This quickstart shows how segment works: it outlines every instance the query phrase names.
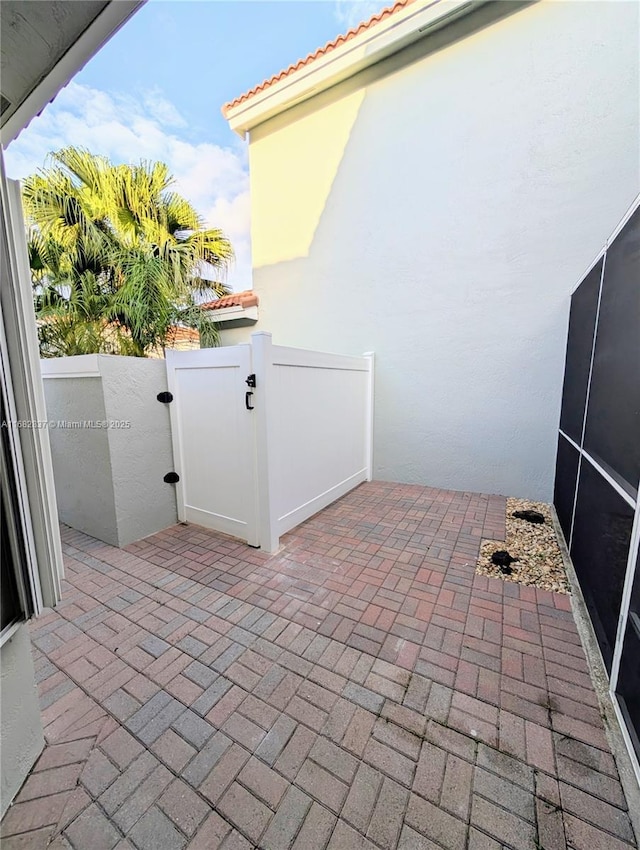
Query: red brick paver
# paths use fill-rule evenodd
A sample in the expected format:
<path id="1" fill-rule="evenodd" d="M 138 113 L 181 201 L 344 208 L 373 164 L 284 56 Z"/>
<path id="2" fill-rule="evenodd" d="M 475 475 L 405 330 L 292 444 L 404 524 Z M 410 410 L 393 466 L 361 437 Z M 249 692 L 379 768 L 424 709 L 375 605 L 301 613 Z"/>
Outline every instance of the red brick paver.
<path id="1" fill-rule="evenodd" d="M 31 624 L 47 746 L 2 824 L 3 850 L 52 846 L 56 850 L 174 850 L 291 850 L 479 850 L 505 847 L 517 850 L 591 850 L 637 846 L 567 597 L 474 575 L 480 539 L 504 537 L 504 498 L 374 482 L 362 486 L 285 537 L 283 550 L 271 557 L 196 526 L 178 526 L 120 551 L 67 528 L 63 533 L 67 572 L 61 604 Z"/>

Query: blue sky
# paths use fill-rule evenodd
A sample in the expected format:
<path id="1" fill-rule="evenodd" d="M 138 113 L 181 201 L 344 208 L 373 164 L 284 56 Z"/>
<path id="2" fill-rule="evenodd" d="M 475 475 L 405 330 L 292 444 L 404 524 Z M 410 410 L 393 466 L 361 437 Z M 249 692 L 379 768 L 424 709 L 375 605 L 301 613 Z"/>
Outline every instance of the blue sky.
<path id="1" fill-rule="evenodd" d="M 387 5 L 382 0 L 202 0 L 151 0 L 119 31 L 8 149 L 5 156 L 8 175 L 19 180 L 44 165 L 48 152 L 73 143 L 121 162 L 155 158 L 167 162 L 176 178 L 176 189 L 187 197 L 212 226 L 222 227 L 231 239 L 237 255 L 227 282 L 237 291 L 251 286 L 249 181 L 246 144 L 230 130 L 219 109 L 222 105 Z"/>

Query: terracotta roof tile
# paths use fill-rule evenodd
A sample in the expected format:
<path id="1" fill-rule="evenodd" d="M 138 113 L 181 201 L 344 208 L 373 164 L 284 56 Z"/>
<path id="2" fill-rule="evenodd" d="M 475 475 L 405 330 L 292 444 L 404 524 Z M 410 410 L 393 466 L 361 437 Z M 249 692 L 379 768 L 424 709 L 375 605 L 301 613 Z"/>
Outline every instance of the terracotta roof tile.
<path id="1" fill-rule="evenodd" d="M 166 340 L 167 346 L 172 347 L 181 344 L 188 343 L 199 344 L 199 333 L 197 329 L 174 325 L 169 329 Z"/>
<path id="2" fill-rule="evenodd" d="M 217 310 L 236 306 L 240 306 L 246 308 L 259 305 L 258 296 L 251 290 L 247 290 L 239 293 L 234 293 L 217 299 L 212 301 L 203 303 L 201 307 L 207 310 Z"/>
<path id="3" fill-rule="evenodd" d="M 224 104 L 221 111 L 226 118 L 230 110 L 241 103 L 246 101 L 280 81 L 328 53 L 394 14 L 408 6 L 416 0 L 399 0 L 394 5 L 386 7 L 367 20 L 362 22 L 356 27 L 352 28 L 346 33 L 337 37 L 304 58 L 291 65 L 233 100 Z"/>

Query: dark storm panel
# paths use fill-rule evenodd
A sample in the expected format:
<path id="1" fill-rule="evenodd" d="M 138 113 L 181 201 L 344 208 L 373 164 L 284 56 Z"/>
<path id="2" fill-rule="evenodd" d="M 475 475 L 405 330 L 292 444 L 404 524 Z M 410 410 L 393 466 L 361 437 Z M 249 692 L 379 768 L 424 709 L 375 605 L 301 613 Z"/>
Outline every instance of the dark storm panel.
<path id="1" fill-rule="evenodd" d="M 577 443 L 581 443 L 588 380 L 590 367 L 598 299 L 603 262 L 602 258 L 585 277 L 572 297 L 571 302 L 560 425 L 561 429 Z"/>
<path id="2" fill-rule="evenodd" d="M 2 494 L 0 494 L 0 517 L 1 521 L 0 538 L 0 612 L 1 616 L 0 623 L 0 629 L 3 629 L 21 615 L 21 606 L 19 600 L 15 575 L 15 565 L 12 552 L 9 543 L 9 528 L 6 515 L 6 508 Z"/>
<path id="3" fill-rule="evenodd" d="M 622 710 L 625 715 L 636 753 L 640 756 L 640 576 L 638 558 L 636 554 L 636 568 L 628 621 L 623 648 L 617 688 Z"/>
<path id="4" fill-rule="evenodd" d="M 569 540 L 578 469 L 579 453 L 563 436 L 559 434 L 554 493 L 554 503 L 560 524 L 567 544 Z"/>
<path id="5" fill-rule="evenodd" d="M 601 298 L 584 446 L 585 450 L 611 468 L 626 484 L 626 489 L 635 494 L 640 474 L 640 208 L 628 222 L 607 252 Z"/>
<path id="6" fill-rule="evenodd" d="M 571 555 L 607 668 L 610 672 L 618 622 L 633 520 L 633 509 L 592 466 L 587 460 L 583 459 L 580 472 L 571 551 Z"/>

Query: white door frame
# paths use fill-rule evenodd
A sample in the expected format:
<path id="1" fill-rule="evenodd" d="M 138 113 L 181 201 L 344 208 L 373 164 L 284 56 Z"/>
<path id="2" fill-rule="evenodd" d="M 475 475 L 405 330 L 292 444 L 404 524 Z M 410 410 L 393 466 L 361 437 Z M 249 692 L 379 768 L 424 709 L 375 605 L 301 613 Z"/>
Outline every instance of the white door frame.
<path id="1" fill-rule="evenodd" d="M 5 179 L 4 160 L 0 155 L 0 183 L 2 202 L 2 240 L 6 245 L 0 301 L 3 327 L 3 368 L 10 407 L 7 413 L 11 419 L 12 443 L 19 456 L 16 464 L 17 484 L 22 493 L 22 522 L 29 527 L 32 543 L 30 560 L 31 584 L 34 589 L 33 610 L 38 615 L 44 606 L 53 607 L 60 599 L 64 570 L 59 528 L 44 392 L 40 366 L 39 348 L 19 182 Z"/>

